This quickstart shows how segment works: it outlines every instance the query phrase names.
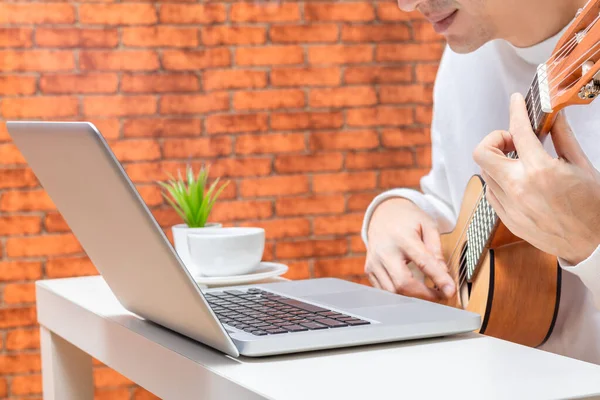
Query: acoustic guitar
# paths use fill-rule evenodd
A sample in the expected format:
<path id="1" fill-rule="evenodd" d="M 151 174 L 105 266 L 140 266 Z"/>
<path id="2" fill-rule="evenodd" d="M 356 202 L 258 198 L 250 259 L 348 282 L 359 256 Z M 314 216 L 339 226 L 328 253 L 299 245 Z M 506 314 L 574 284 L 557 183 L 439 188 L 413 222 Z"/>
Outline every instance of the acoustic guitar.
<path id="1" fill-rule="evenodd" d="M 486 185 L 477 174 L 470 179 L 464 193 L 462 205 L 454 230 L 441 236 L 443 252 L 449 271 L 457 286 L 457 294 L 454 298 L 443 301 L 444 304 L 469 310 L 480 314 L 482 318 L 479 333 L 533 347 L 543 344 L 551 334 L 559 307 L 561 284 L 561 271 L 556 256 L 544 253 L 510 232 L 502 223 L 485 197 Z M 600 0 L 590 0 L 578 13 L 568 29 L 560 39 L 549 59 L 538 67 L 526 97 L 527 108 L 533 130 L 540 139 L 550 132 L 558 112 L 567 106 L 590 104 L 600 93 Z M 426 284 L 434 289 L 432 281 L 426 278 Z M 511 158 L 518 158 L 514 152 L 506 155 Z"/>

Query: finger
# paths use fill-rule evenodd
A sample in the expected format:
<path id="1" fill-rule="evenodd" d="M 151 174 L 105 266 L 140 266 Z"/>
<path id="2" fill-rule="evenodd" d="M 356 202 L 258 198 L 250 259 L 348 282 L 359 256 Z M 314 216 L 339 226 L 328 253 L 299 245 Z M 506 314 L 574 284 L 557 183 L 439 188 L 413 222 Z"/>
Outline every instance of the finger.
<path id="1" fill-rule="evenodd" d="M 519 161 L 507 158 L 506 154 L 515 150 L 510 133 L 506 131 L 494 131 L 485 137 L 476 148 L 473 154 L 474 161 L 485 171 L 491 176 L 495 177 L 496 181 L 504 182 L 509 169 Z"/>
<path id="2" fill-rule="evenodd" d="M 496 198 L 500 201 L 502 205 L 506 204 L 507 200 L 506 194 L 503 188 L 490 176 L 484 171 L 482 170 L 481 175 L 484 180 L 486 184 L 486 191 L 492 191 Z"/>
<path id="3" fill-rule="evenodd" d="M 382 289 L 377 279 L 373 273 L 369 273 L 368 272 L 367 277 L 370 282 L 372 286 L 378 289 Z"/>
<path id="4" fill-rule="evenodd" d="M 435 224 L 422 224 L 422 238 L 425 245 L 430 252 L 440 261 L 444 261 L 442 250 L 441 240 L 439 232 Z"/>
<path id="5" fill-rule="evenodd" d="M 530 163 L 538 163 L 548 158 L 549 156 L 544 149 L 542 144 L 534 132 L 532 128 L 524 98 L 520 93 L 515 93 L 511 96 L 510 109 L 510 126 L 509 131 L 512 137 L 513 142 L 520 159 Z"/>
<path id="6" fill-rule="evenodd" d="M 407 260 L 401 255 L 393 264 L 390 262 L 384 261 L 384 266 L 388 273 L 393 283 L 396 292 L 400 294 L 412 297 L 416 297 L 427 300 L 434 301 L 440 298 L 439 293 L 414 278 L 407 264 Z"/>
<path id="7" fill-rule="evenodd" d="M 554 147 L 558 156 L 573 164 L 585 169 L 589 169 L 592 164 L 587 157 L 576 138 L 569 124 L 563 111 L 559 112 L 551 130 L 551 134 Z"/>
<path id="8" fill-rule="evenodd" d="M 486 198 L 488 202 L 492 207 L 498 216 L 498 217 L 506 226 L 507 214 L 505 210 L 505 209 L 494 193 L 493 190 L 487 190 L 486 193 Z"/>
<path id="9" fill-rule="evenodd" d="M 371 270 L 377 281 L 381 289 L 394 293 L 396 292 L 395 287 L 392 281 L 383 265 L 379 262 L 374 262 L 371 266 Z"/>
<path id="10" fill-rule="evenodd" d="M 431 278 L 435 285 L 440 288 L 446 297 L 451 297 L 455 291 L 455 286 L 454 282 L 448 273 L 445 264 L 432 255 L 427 249 L 422 241 L 415 239 L 407 244 L 403 249 L 407 255 L 414 263 L 418 267 L 422 270 L 424 274 Z"/>

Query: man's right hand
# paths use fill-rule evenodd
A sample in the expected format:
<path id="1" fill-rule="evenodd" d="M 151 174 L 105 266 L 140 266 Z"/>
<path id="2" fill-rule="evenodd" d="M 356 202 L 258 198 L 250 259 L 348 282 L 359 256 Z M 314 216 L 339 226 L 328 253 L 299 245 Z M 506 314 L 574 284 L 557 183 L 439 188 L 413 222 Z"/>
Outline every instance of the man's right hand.
<path id="1" fill-rule="evenodd" d="M 455 284 L 448 272 L 442 253 L 440 237 L 436 224 L 432 218 L 412 202 L 403 198 L 393 198 L 384 201 L 377 206 L 371 218 L 368 228 L 368 245 L 365 269 L 369 279 L 375 287 L 392 292 L 433 301 L 451 297 L 455 294 Z M 442 291 L 440 292 L 426 286 L 424 282 L 414 277 L 408 265 L 411 261 Z"/>

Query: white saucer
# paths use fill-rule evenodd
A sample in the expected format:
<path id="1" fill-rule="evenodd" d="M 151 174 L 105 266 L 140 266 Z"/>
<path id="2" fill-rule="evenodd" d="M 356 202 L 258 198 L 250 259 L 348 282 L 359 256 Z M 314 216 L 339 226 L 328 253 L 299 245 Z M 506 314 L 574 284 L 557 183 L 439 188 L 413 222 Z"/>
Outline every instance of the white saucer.
<path id="1" fill-rule="evenodd" d="M 200 285 L 213 286 L 224 286 L 245 284 L 270 278 L 284 274 L 288 271 L 288 266 L 284 264 L 269 262 L 261 262 L 256 270 L 248 274 L 227 276 L 212 277 L 197 275 L 194 276 L 194 280 Z"/>

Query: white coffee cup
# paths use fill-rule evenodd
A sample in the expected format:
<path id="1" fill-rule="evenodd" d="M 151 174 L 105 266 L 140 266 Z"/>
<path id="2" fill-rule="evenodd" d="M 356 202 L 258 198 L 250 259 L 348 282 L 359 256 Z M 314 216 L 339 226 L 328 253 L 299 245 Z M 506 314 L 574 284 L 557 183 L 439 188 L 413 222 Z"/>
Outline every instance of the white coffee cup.
<path id="1" fill-rule="evenodd" d="M 251 272 L 258 268 L 263 255 L 265 244 L 265 229 L 256 227 L 224 227 L 220 228 L 208 228 L 187 233 L 188 248 L 191 260 L 202 276 L 228 276 L 246 274 Z"/>
<path id="2" fill-rule="evenodd" d="M 202 231 L 206 229 L 210 229 L 221 228 L 222 224 L 218 223 L 207 223 L 205 227 L 195 228 L 190 228 L 185 224 L 179 224 L 172 226 L 171 230 L 172 230 L 174 245 L 176 251 L 179 257 L 192 276 L 200 273 L 198 269 L 194 264 L 189 253 L 187 236 L 189 232 L 193 232 Z"/>

